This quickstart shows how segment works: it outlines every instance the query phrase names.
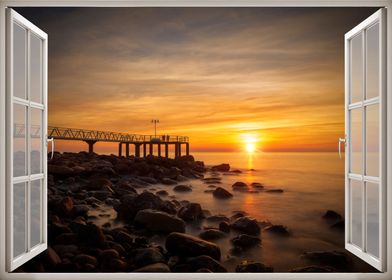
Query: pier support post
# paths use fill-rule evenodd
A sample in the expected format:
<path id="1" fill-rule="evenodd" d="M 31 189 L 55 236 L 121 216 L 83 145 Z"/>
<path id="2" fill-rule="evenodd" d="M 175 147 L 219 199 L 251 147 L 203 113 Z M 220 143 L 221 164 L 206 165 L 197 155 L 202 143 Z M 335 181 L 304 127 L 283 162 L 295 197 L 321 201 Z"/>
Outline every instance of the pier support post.
<path id="1" fill-rule="evenodd" d="M 146 148 L 147 144 L 145 143 L 143 143 L 143 157 L 146 157 L 147 155 L 146 149 L 147 147 Z"/>
<path id="2" fill-rule="evenodd" d="M 120 158 L 122 155 L 122 142 L 119 143 L 119 148 L 118 153 Z"/>
<path id="3" fill-rule="evenodd" d="M 151 155 L 152 157 L 153 153 L 153 145 L 151 142 L 149 145 L 149 155 Z"/>
<path id="4" fill-rule="evenodd" d="M 127 143 L 125 144 L 126 148 L 126 157 L 129 157 L 130 153 L 129 152 L 129 143 Z"/>
<path id="5" fill-rule="evenodd" d="M 186 143 L 186 156 L 189 156 L 190 152 L 189 145 L 189 143 Z"/>
<path id="6" fill-rule="evenodd" d="M 137 143 L 133 144 L 135 145 L 135 156 L 136 158 L 140 158 L 140 145 L 142 144 Z"/>
<path id="7" fill-rule="evenodd" d="M 161 157 L 161 145 L 159 142 L 158 147 L 158 157 Z"/>
<path id="8" fill-rule="evenodd" d="M 178 143 L 178 157 L 181 157 L 181 143 Z"/>
<path id="9" fill-rule="evenodd" d="M 94 145 L 97 141 L 93 140 L 87 140 L 89 141 L 85 141 L 88 145 L 88 151 L 91 155 L 94 151 L 93 147 Z"/>
<path id="10" fill-rule="evenodd" d="M 167 143 L 165 143 L 165 157 L 168 158 L 169 156 L 169 144 Z"/>

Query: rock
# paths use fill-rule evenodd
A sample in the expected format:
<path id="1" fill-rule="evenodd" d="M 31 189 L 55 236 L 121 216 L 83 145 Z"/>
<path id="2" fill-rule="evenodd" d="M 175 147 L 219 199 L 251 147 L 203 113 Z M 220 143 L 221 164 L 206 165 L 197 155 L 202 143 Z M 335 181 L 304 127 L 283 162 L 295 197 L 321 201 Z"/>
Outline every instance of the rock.
<path id="1" fill-rule="evenodd" d="M 218 214 L 219 215 L 214 215 L 207 217 L 207 221 L 214 223 L 227 222 L 227 223 L 230 222 L 229 218 L 226 217 L 226 216 Z"/>
<path id="2" fill-rule="evenodd" d="M 258 245 L 261 243 L 261 239 L 257 237 L 245 234 L 240 234 L 239 236 L 232 239 L 231 241 L 233 244 L 235 246 L 243 248 L 247 248 Z"/>
<path id="3" fill-rule="evenodd" d="M 219 230 L 223 232 L 228 233 L 230 232 L 230 226 L 228 222 L 223 221 L 219 223 Z"/>
<path id="4" fill-rule="evenodd" d="M 129 234 L 123 231 L 119 231 L 115 236 L 115 240 L 117 241 L 126 248 L 131 246 L 130 245 L 133 243 L 134 240 L 133 237 Z"/>
<path id="5" fill-rule="evenodd" d="M 77 235 L 78 234 L 72 233 L 63 233 L 61 234 L 56 236 L 55 240 L 55 244 L 67 244 L 69 245 L 76 244 L 78 240 Z"/>
<path id="6" fill-rule="evenodd" d="M 64 255 L 69 254 L 74 255 L 78 253 L 79 251 L 78 247 L 75 245 L 55 245 L 53 248 L 57 254 L 61 257 Z"/>
<path id="7" fill-rule="evenodd" d="M 346 270 L 350 263 L 350 260 L 348 256 L 345 252 L 337 251 L 316 251 L 312 252 L 307 252 L 300 256 L 318 265 L 324 266 L 328 266 L 339 269 L 343 269 Z"/>
<path id="8" fill-rule="evenodd" d="M 185 232 L 185 222 L 181 219 L 167 213 L 160 211 L 149 209 L 145 209 L 137 212 L 134 222 L 141 224 L 150 230 L 156 232 L 170 233 L 173 232 Z"/>
<path id="9" fill-rule="evenodd" d="M 209 185 L 206 187 L 216 189 L 218 187 L 214 185 Z"/>
<path id="10" fill-rule="evenodd" d="M 195 272 L 202 273 L 210 273 L 214 272 L 206 268 L 201 268 L 199 269 Z"/>
<path id="11" fill-rule="evenodd" d="M 88 211 L 89 211 L 89 207 L 86 205 L 74 205 L 73 209 L 72 207 L 71 215 L 74 217 L 80 216 L 84 216 L 87 215 Z"/>
<path id="12" fill-rule="evenodd" d="M 194 221 L 199 220 L 205 218 L 200 204 L 196 203 L 190 203 L 180 208 L 180 210 L 178 212 L 178 217 L 179 217 L 186 221 Z"/>
<path id="13" fill-rule="evenodd" d="M 156 195 L 163 196 L 168 196 L 168 192 L 164 190 L 160 190 L 156 192 Z"/>
<path id="14" fill-rule="evenodd" d="M 294 272 L 301 273 L 306 272 L 310 273 L 327 272 L 335 272 L 336 270 L 330 267 L 325 266 L 321 266 L 311 265 L 312 266 L 300 267 L 291 269 L 290 272 Z"/>
<path id="15" fill-rule="evenodd" d="M 230 170 L 230 165 L 228 164 L 222 163 L 224 164 L 216 165 L 211 167 L 211 171 L 227 172 Z"/>
<path id="16" fill-rule="evenodd" d="M 175 233 L 177 232 L 169 234 L 167 238 L 165 244 L 166 248 L 170 253 L 182 256 L 189 257 L 204 255 L 208 255 L 216 260 L 220 260 L 221 253 L 219 247 L 215 244 L 201 239 L 187 234 L 181 233 Z"/>
<path id="17" fill-rule="evenodd" d="M 283 237 L 287 237 L 291 235 L 291 234 L 287 228 L 288 227 L 286 227 L 282 225 L 272 225 L 265 227 L 263 230 L 266 232 L 273 234 L 277 236 Z"/>
<path id="18" fill-rule="evenodd" d="M 267 189 L 269 190 L 265 190 L 265 192 L 270 193 L 282 193 L 285 191 L 282 189 Z"/>
<path id="19" fill-rule="evenodd" d="M 54 268 L 61 263 L 61 259 L 60 258 L 56 252 L 52 247 L 48 246 L 47 251 L 46 249 L 45 258 L 44 256 L 45 263 L 47 263 L 50 267 Z"/>
<path id="20" fill-rule="evenodd" d="M 139 249 L 135 250 L 132 254 L 133 256 L 133 260 L 134 264 L 138 267 L 144 267 L 144 266 L 156 263 L 164 262 L 165 261 L 163 255 L 157 249 L 153 248 L 141 248 L 143 249 Z"/>
<path id="21" fill-rule="evenodd" d="M 202 272 L 227 272 L 227 269 L 222 266 L 219 262 L 209 256 L 205 255 L 195 257 L 187 259 L 187 263 L 192 267 L 192 270 Z"/>
<path id="22" fill-rule="evenodd" d="M 232 229 L 251 235 L 259 235 L 260 233 L 260 227 L 256 219 L 251 218 L 247 216 L 243 217 L 241 217 L 236 220 L 231 224 L 231 228 L 234 228 Z"/>
<path id="23" fill-rule="evenodd" d="M 243 213 L 240 212 L 236 213 L 229 218 L 231 219 L 229 220 L 234 221 L 239 218 L 242 217 L 247 216 Z"/>
<path id="24" fill-rule="evenodd" d="M 98 247 L 103 245 L 105 240 L 105 236 L 102 231 L 101 228 L 96 225 L 91 223 L 87 224 L 75 223 L 71 223 L 70 227 L 77 235 L 78 236 L 78 240 L 82 243 L 89 246 L 98 246 Z"/>
<path id="25" fill-rule="evenodd" d="M 162 184 L 169 185 L 174 185 L 178 183 L 174 180 L 169 178 L 162 178 L 161 180 Z"/>
<path id="26" fill-rule="evenodd" d="M 248 191 L 248 187 L 246 183 L 242 182 L 236 182 L 232 185 L 232 189 L 235 191 Z"/>
<path id="27" fill-rule="evenodd" d="M 112 189 L 112 185 L 111 181 L 105 178 L 101 177 L 93 177 L 90 181 L 88 185 L 86 187 L 87 190 L 103 190 L 105 191 L 110 190 Z"/>
<path id="28" fill-rule="evenodd" d="M 321 217 L 324 219 L 331 221 L 337 221 L 342 220 L 342 216 L 336 212 L 332 210 L 327 210 L 325 214 Z"/>
<path id="29" fill-rule="evenodd" d="M 149 184 L 156 184 L 159 182 L 154 178 L 144 176 L 140 176 L 137 178 Z"/>
<path id="30" fill-rule="evenodd" d="M 178 192 L 190 192 L 192 191 L 192 187 L 189 185 L 178 185 L 174 187 L 173 190 L 173 191 Z"/>
<path id="31" fill-rule="evenodd" d="M 264 186 L 260 183 L 256 182 L 252 182 L 254 183 L 251 183 L 251 185 L 253 188 L 260 189 L 264 189 Z"/>
<path id="32" fill-rule="evenodd" d="M 107 260 L 115 258 L 119 258 L 120 256 L 117 250 L 113 249 L 108 249 L 101 252 L 101 257 L 103 260 Z"/>
<path id="33" fill-rule="evenodd" d="M 68 216 L 70 215 L 73 208 L 73 201 L 71 197 L 67 196 L 60 200 L 58 204 L 57 203 L 56 212 L 61 216 Z"/>
<path id="34" fill-rule="evenodd" d="M 102 190 L 98 190 L 96 191 L 90 191 L 89 194 L 93 197 L 97 199 L 102 201 L 107 199 L 107 198 L 113 193 L 108 191 Z"/>
<path id="35" fill-rule="evenodd" d="M 236 170 L 230 170 L 230 173 L 235 173 L 239 174 L 243 172 L 242 171 L 238 169 L 234 169 Z"/>
<path id="36" fill-rule="evenodd" d="M 48 173 L 49 173 L 55 176 L 62 177 L 66 177 L 74 175 L 74 173 L 73 169 L 66 166 L 64 166 L 48 164 Z"/>
<path id="37" fill-rule="evenodd" d="M 86 264 L 90 264 L 94 267 L 96 267 L 98 264 L 98 262 L 96 258 L 92 256 L 84 254 L 80 254 L 75 257 L 74 257 L 73 261 L 78 264 L 82 266 L 85 266 Z"/>
<path id="38" fill-rule="evenodd" d="M 102 272 L 122 272 L 126 270 L 127 268 L 127 264 L 123 261 L 119 259 L 115 258 L 111 259 L 103 260 L 100 267 Z"/>
<path id="39" fill-rule="evenodd" d="M 199 237 L 205 240 L 214 240 L 222 238 L 226 236 L 227 235 L 223 232 L 219 230 L 213 229 L 209 229 L 204 231 L 199 234 Z"/>
<path id="40" fill-rule="evenodd" d="M 144 272 L 155 273 L 170 272 L 170 269 L 166 264 L 162 263 L 154 263 L 156 264 L 151 264 L 135 270 L 132 272 Z"/>
<path id="41" fill-rule="evenodd" d="M 213 193 L 215 191 L 213 190 L 204 190 L 204 193 Z"/>
<path id="42" fill-rule="evenodd" d="M 223 188 L 219 187 L 217 188 L 213 191 L 213 195 L 215 198 L 224 199 L 228 199 L 233 197 L 233 195 L 225 189 Z"/>
<path id="43" fill-rule="evenodd" d="M 235 272 L 273 272 L 273 268 L 262 263 L 255 262 L 249 261 L 242 261 L 236 268 Z"/>

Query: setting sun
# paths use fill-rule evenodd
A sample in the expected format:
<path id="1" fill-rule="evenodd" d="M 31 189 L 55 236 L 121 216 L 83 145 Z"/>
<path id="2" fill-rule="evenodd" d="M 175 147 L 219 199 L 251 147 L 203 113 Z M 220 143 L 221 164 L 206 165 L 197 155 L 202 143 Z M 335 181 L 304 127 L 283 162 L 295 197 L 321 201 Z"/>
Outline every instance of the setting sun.
<path id="1" fill-rule="evenodd" d="M 252 143 L 247 143 L 246 146 L 246 151 L 250 153 L 253 153 L 255 150 L 255 145 Z"/>

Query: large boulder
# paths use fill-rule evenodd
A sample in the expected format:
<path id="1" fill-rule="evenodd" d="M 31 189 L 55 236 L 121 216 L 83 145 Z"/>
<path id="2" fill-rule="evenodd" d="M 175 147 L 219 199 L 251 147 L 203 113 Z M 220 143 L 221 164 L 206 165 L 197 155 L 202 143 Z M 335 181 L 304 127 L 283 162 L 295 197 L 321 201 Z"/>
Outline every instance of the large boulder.
<path id="1" fill-rule="evenodd" d="M 223 232 L 219 230 L 215 229 L 207 229 L 199 234 L 199 237 L 205 240 L 214 240 L 222 238 L 226 236 L 227 235 Z"/>
<path id="2" fill-rule="evenodd" d="M 185 232 L 185 222 L 181 219 L 169 214 L 165 212 L 149 209 L 145 209 L 137 212 L 134 222 L 141 224 L 150 230 L 156 232 L 170 233 L 173 232 Z"/>
<path id="3" fill-rule="evenodd" d="M 178 216 L 184 220 L 187 221 L 194 221 L 199 220 L 205 218 L 205 217 L 200 204 L 196 203 L 189 203 L 181 208 L 178 212 Z"/>
<path id="4" fill-rule="evenodd" d="M 273 268 L 262 263 L 255 262 L 251 261 L 242 261 L 241 263 L 237 265 L 236 270 L 236 272 L 273 272 Z"/>
<path id="5" fill-rule="evenodd" d="M 271 226 L 267 226 L 263 231 L 267 232 L 276 236 L 283 237 L 287 237 L 291 235 L 291 234 L 287 228 L 288 227 L 286 227 L 282 225 L 269 225 Z"/>
<path id="6" fill-rule="evenodd" d="M 133 262 L 136 266 L 137 267 L 141 267 L 155 263 L 159 263 L 165 261 L 163 256 L 159 250 L 155 248 L 141 248 L 132 252 L 133 258 Z"/>
<path id="7" fill-rule="evenodd" d="M 234 246 L 242 248 L 247 248 L 259 245 L 261 243 L 261 239 L 257 237 L 245 234 L 240 234 L 239 236 L 232 239 L 231 242 L 232 242 Z"/>
<path id="8" fill-rule="evenodd" d="M 67 177 L 75 174 L 72 168 L 65 166 L 48 164 L 48 173 L 58 177 Z"/>
<path id="9" fill-rule="evenodd" d="M 233 197 L 233 195 L 225 189 L 220 187 L 217 188 L 212 192 L 214 197 L 216 198 L 223 199 L 228 199 Z"/>
<path id="10" fill-rule="evenodd" d="M 250 218 L 252 217 L 244 216 L 246 217 L 241 217 L 234 221 L 231 225 L 231 227 L 235 230 L 251 235 L 259 235 L 260 233 L 260 227 L 256 219 Z"/>
<path id="11" fill-rule="evenodd" d="M 166 240 L 165 244 L 166 248 L 170 253 L 186 257 L 193 257 L 203 255 L 207 255 L 211 257 L 216 260 L 220 260 L 221 255 L 220 248 L 215 244 L 201 239 L 187 234 L 174 232 L 169 235 Z"/>
<path id="12" fill-rule="evenodd" d="M 178 192 L 191 192 L 192 190 L 192 186 L 188 185 L 178 185 L 174 187 L 173 190 L 173 191 Z"/>
<path id="13" fill-rule="evenodd" d="M 223 163 L 223 164 L 212 166 L 211 169 L 212 171 L 227 172 L 230 170 L 230 165 L 228 164 Z"/>
<path id="14" fill-rule="evenodd" d="M 232 185 L 232 189 L 235 191 L 248 191 L 248 185 L 246 183 L 242 182 L 236 182 Z"/>

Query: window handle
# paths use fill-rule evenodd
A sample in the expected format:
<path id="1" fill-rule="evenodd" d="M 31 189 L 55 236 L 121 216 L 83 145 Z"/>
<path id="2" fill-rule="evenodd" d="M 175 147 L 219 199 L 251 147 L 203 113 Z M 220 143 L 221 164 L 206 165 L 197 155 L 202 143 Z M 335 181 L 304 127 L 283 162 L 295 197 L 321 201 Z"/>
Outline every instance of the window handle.
<path id="1" fill-rule="evenodd" d="M 346 138 L 341 138 L 339 137 L 338 143 L 338 147 L 339 157 L 342 158 L 341 155 L 341 143 L 347 144 L 346 143 Z"/>
<path id="2" fill-rule="evenodd" d="M 51 142 L 51 153 L 50 160 L 52 160 L 54 155 L 54 148 L 55 144 L 53 136 L 52 138 L 48 138 L 47 141 L 47 143 Z"/>

